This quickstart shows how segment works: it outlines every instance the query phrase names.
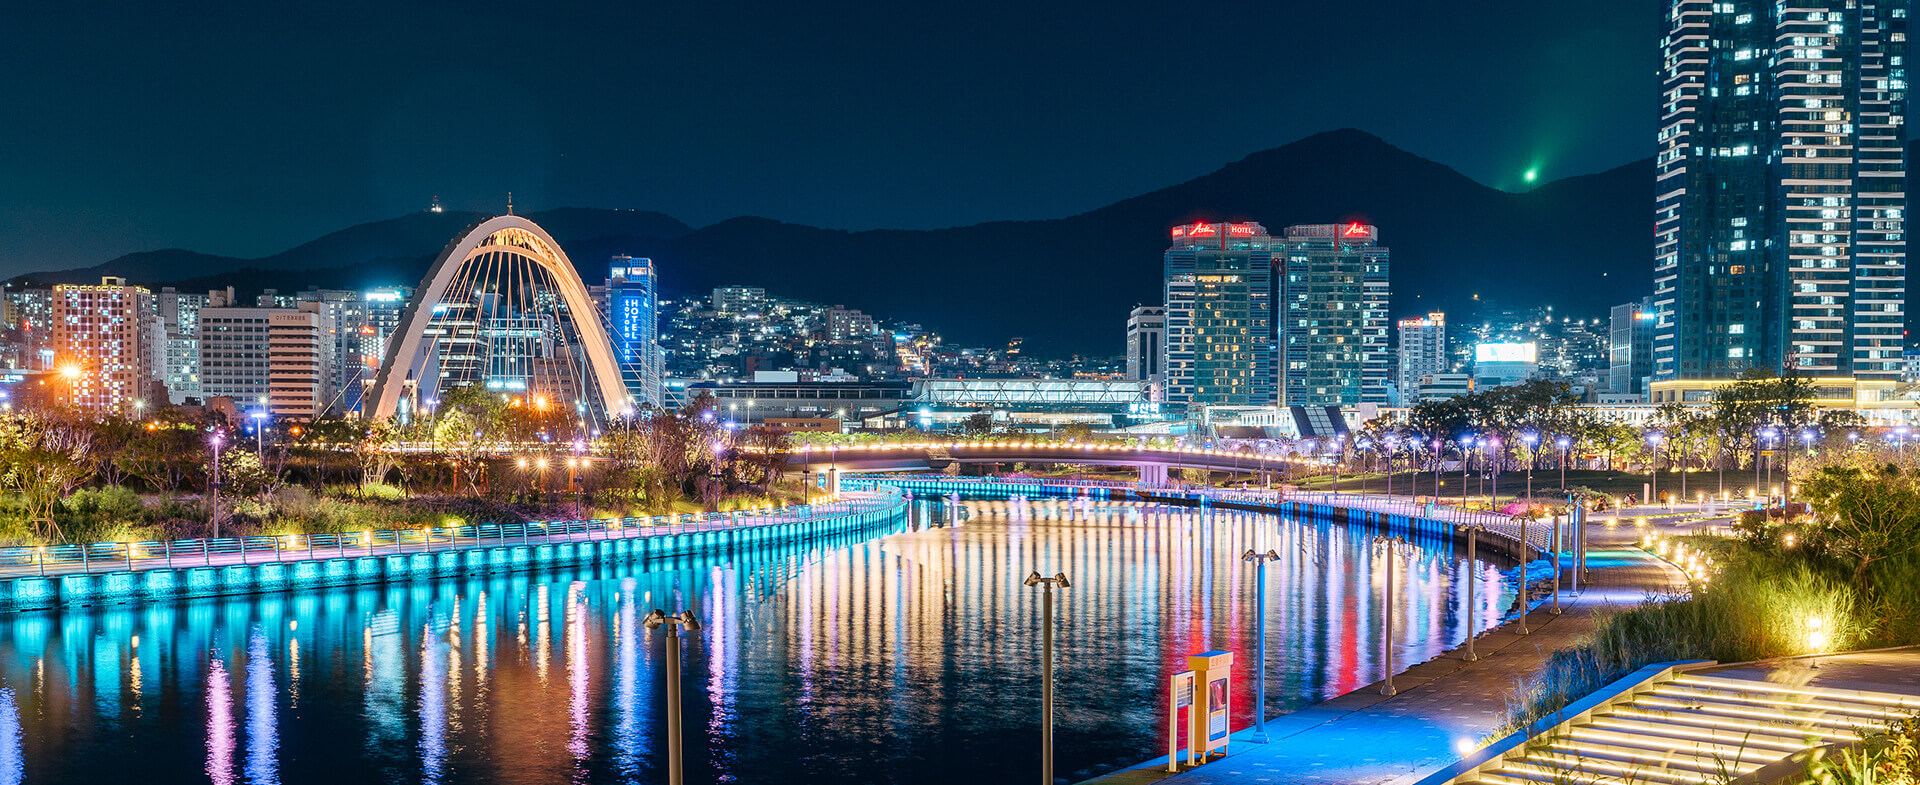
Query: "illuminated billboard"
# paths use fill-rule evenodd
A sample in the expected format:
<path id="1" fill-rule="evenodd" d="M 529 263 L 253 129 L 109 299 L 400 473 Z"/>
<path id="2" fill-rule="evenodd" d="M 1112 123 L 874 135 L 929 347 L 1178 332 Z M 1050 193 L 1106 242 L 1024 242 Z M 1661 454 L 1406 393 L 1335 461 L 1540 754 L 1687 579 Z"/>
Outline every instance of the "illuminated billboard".
<path id="1" fill-rule="evenodd" d="M 1535 343 L 1486 343 L 1475 345 L 1475 359 L 1478 363 L 1501 362 L 1524 363 L 1537 363 L 1537 349 Z"/>

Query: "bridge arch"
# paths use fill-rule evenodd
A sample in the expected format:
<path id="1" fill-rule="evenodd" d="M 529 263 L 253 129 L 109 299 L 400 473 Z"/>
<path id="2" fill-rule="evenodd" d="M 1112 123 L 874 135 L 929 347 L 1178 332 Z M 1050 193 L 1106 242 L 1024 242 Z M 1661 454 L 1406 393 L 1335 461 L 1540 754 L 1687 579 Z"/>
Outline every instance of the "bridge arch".
<path id="1" fill-rule="evenodd" d="M 509 214 L 488 219 L 472 226 L 450 241 L 430 268 L 391 337 L 362 410 L 370 419 L 383 420 L 395 415 L 408 380 L 418 382 L 425 371 L 440 372 L 425 349 L 440 343 L 440 336 L 427 333 L 450 292 L 470 287 L 474 297 L 482 297 L 484 286 L 503 286 L 500 276 L 507 275 L 531 288 L 538 270 L 552 285 L 552 316 L 564 315 L 583 361 L 577 393 L 582 400 L 595 393 L 602 412 L 613 414 L 630 407 L 618 362 L 609 337 L 586 286 L 559 245 L 543 228 L 523 217 Z"/>

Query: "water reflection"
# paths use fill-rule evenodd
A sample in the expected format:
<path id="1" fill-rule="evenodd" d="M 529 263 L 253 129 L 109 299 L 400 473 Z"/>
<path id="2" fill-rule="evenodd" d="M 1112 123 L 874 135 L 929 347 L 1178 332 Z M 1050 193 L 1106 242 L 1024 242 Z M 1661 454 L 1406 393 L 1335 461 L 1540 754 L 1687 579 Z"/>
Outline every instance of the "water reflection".
<path id="1" fill-rule="evenodd" d="M 1269 704 L 1290 709 L 1376 680 L 1384 557 L 1371 548 L 1372 532 L 1251 514 L 1070 501 L 918 499 L 894 535 L 726 556 L 189 603 L 0 617 L 0 782 L 120 783 L 136 759 L 144 779 L 160 783 L 387 782 L 621 783 L 662 781 L 662 638 L 639 623 L 649 608 L 694 609 L 708 626 L 684 642 L 690 782 L 971 782 L 1020 780 L 1035 771 L 1039 592 L 1019 585 L 1028 570 L 1069 573 L 1075 586 L 1057 594 L 1059 771 L 1070 778 L 1148 757 L 1162 743 L 1164 681 L 1194 651 L 1252 651 L 1252 572 L 1239 553 L 1272 548 L 1284 557 L 1268 567 Z M 1477 580 L 1482 624 L 1512 600 L 1495 568 L 1466 568 L 1443 543 L 1421 541 L 1397 563 L 1396 660 L 1417 663 L 1464 638 L 1464 581 Z M 1234 706 L 1252 705 L 1243 677 Z"/>

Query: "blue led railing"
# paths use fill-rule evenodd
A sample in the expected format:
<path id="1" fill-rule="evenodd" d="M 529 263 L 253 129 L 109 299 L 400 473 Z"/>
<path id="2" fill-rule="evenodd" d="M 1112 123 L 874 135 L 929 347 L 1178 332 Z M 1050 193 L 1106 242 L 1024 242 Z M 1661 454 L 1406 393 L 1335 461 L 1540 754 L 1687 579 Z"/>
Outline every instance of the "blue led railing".
<path id="1" fill-rule="evenodd" d="M 523 544 L 619 539 L 711 531 L 832 518 L 884 509 L 892 502 L 886 497 L 856 497 L 823 504 L 661 516 L 496 524 L 481 524 L 337 533 L 295 534 L 132 542 L 105 542 L 32 547 L 0 547 L 0 577 L 126 571 L 316 559 L 344 558 Z"/>

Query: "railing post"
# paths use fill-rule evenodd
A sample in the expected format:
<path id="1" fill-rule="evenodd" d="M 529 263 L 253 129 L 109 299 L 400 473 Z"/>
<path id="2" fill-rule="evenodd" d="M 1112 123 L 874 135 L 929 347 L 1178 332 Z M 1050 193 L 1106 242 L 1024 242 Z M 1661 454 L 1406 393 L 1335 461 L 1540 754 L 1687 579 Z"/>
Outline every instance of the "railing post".
<path id="1" fill-rule="evenodd" d="M 130 572 L 134 571 L 133 562 L 133 542 L 124 543 L 127 570 Z"/>
<path id="2" fill-rule="evenodd" d="M 79 546 L 83 564 L 83 572 L 91 573 L 90 567 L 88 549 L 86 544 L 80 544 Z"/>

